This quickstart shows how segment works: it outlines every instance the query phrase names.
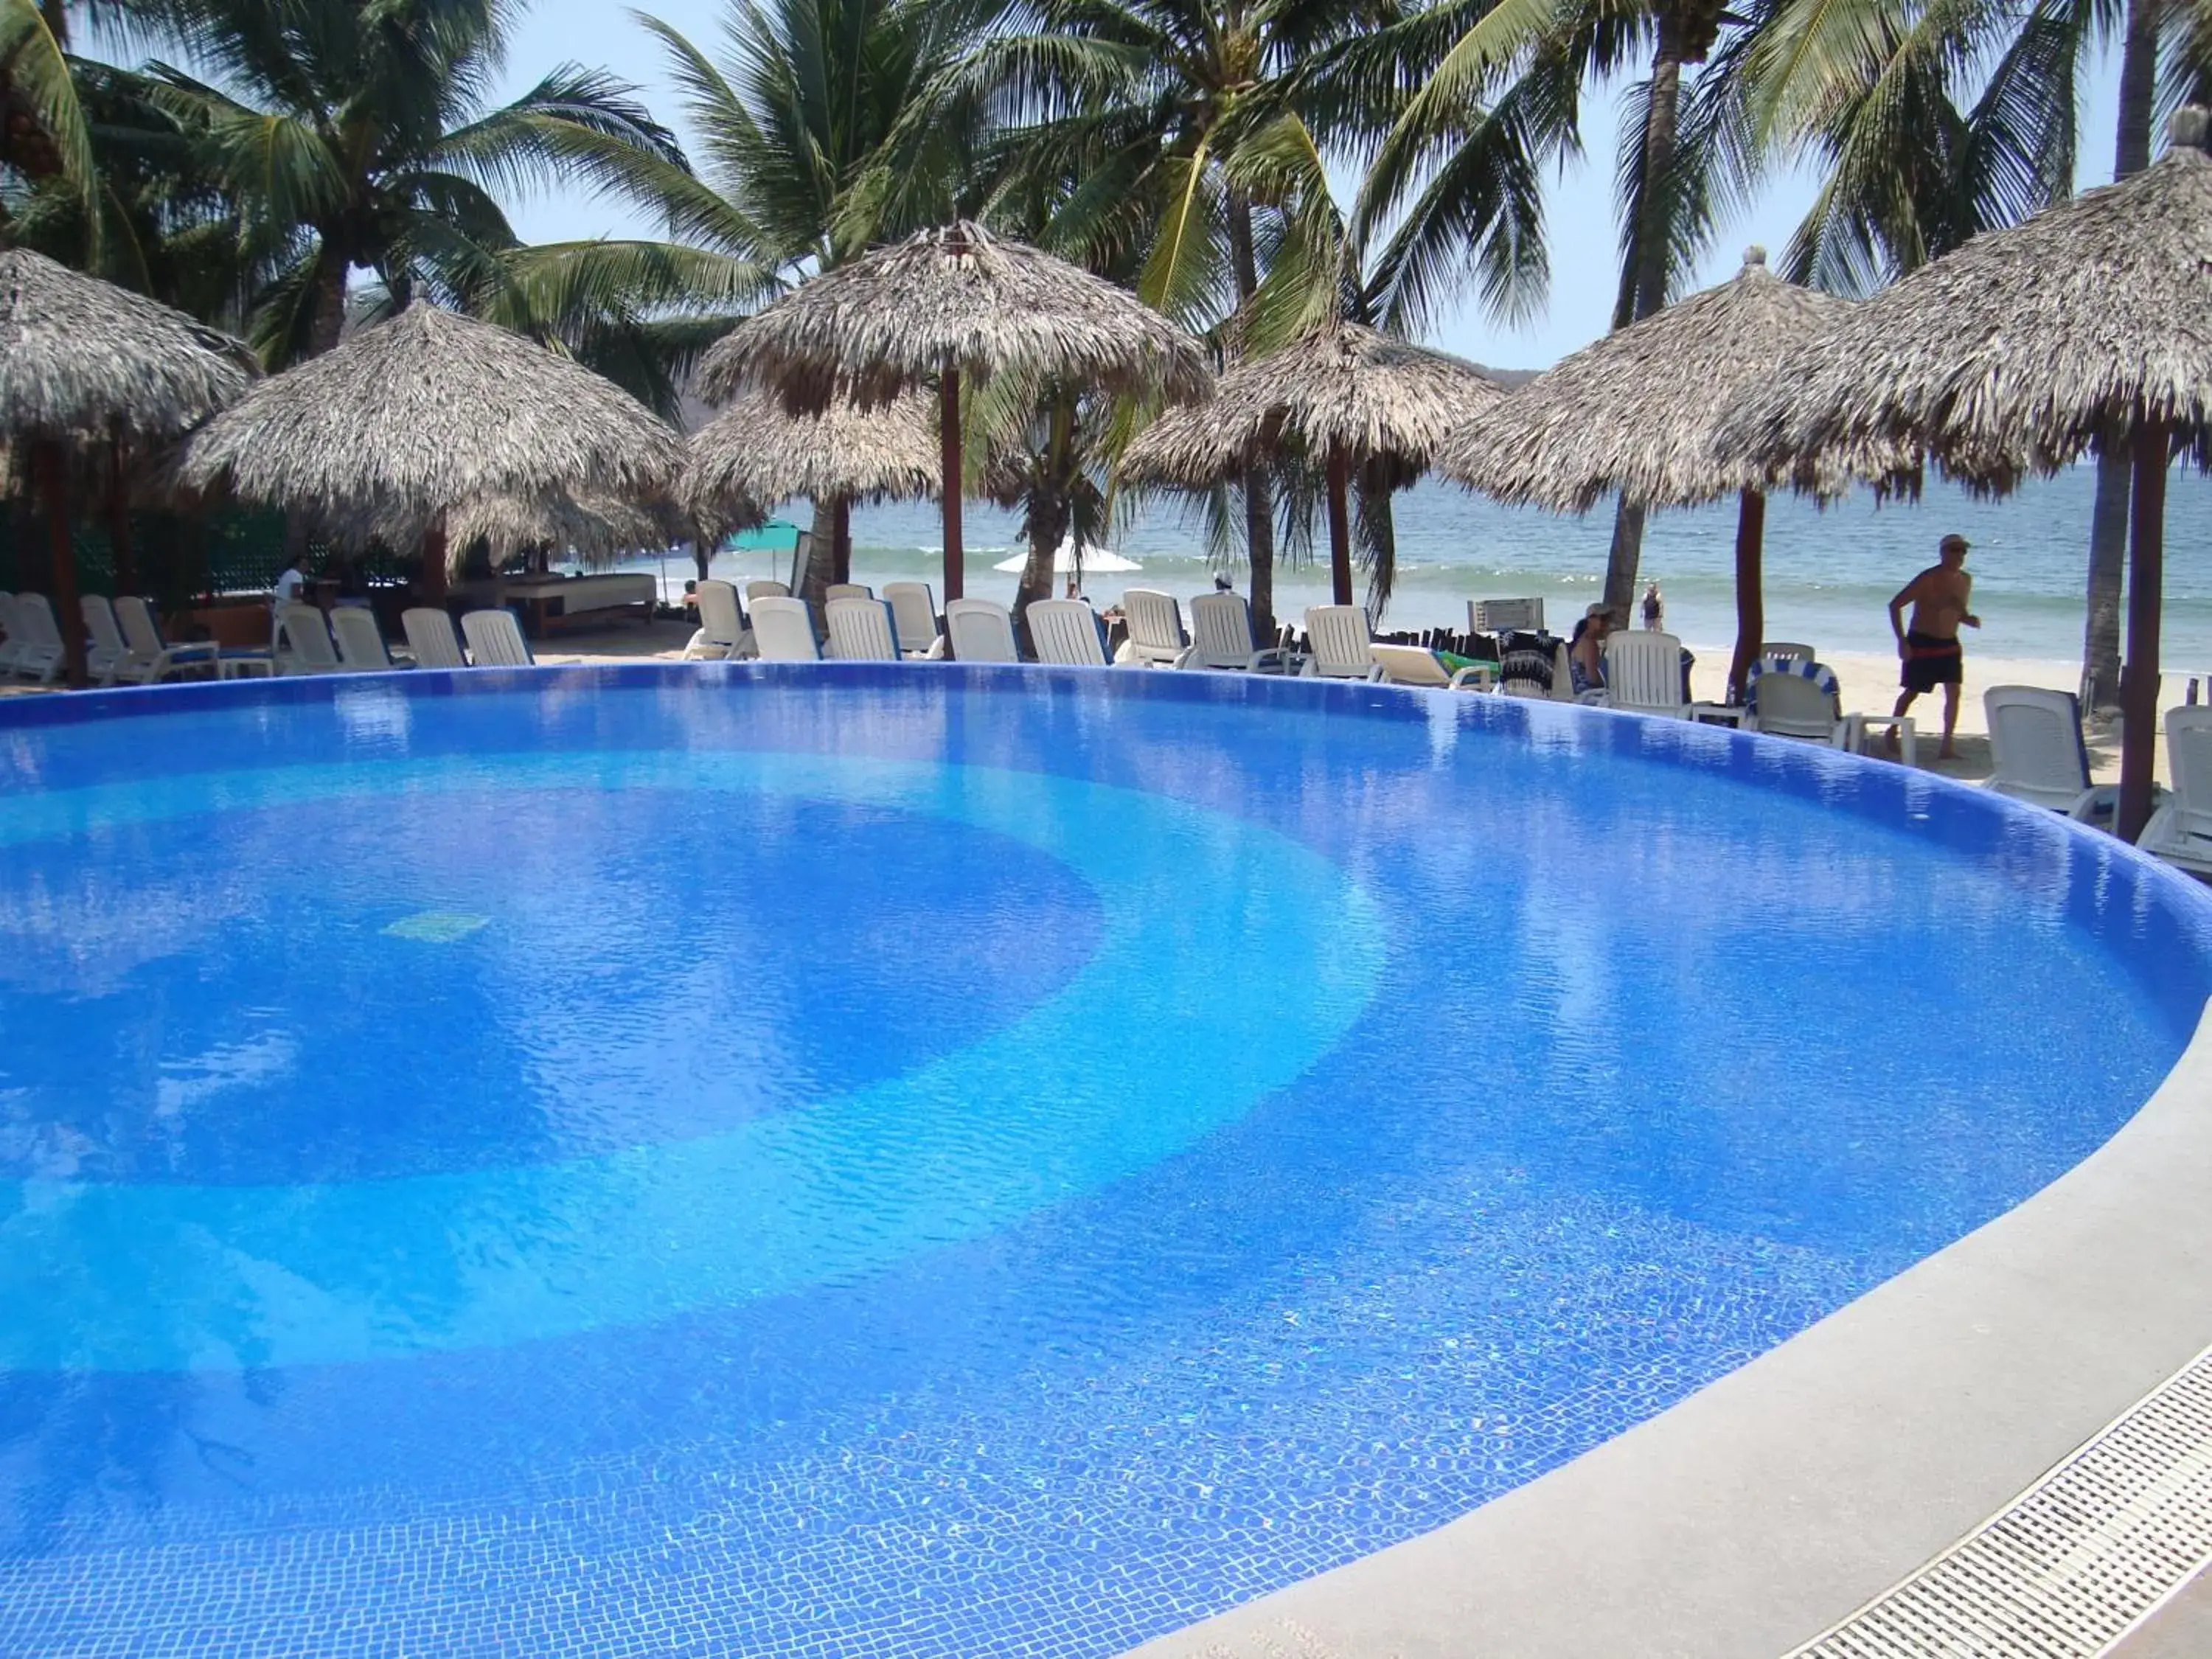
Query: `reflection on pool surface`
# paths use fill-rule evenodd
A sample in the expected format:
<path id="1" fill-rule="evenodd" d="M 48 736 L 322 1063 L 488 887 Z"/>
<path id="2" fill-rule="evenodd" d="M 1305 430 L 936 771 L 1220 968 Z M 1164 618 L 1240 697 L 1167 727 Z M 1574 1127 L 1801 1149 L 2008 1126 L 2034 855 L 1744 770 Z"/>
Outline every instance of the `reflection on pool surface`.
<path id="1" fill-rule="evenodd" d="M 2212 985 L 2212 905 L 2108 845 L 1926 778 L 1812 750 L 1540 705 L 1194 676 L 848 666 L 650 668 L 198 689 L 0 709 L 0 1651 L 307 1652 L 1106 1653 L 1449 1519 L 1650 1415 L 2035 1191 L 2116 1130 L 2176 1058 Z"/>

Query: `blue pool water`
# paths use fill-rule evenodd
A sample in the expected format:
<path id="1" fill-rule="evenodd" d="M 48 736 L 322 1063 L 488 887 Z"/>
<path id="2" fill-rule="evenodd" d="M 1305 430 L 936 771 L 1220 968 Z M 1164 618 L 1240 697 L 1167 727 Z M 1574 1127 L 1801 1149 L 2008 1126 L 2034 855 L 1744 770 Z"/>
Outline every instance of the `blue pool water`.
<path id="1" fill-rule="evenodd" d="M 1643 1419 L 2030 1194 L 2108 1138 L 2172 1066 L 2212 988 L 2212 904 L 2108 843 L 1925 777 L 1811 750 L 1565 708 L 1224 678 L 838 665 L 817 670 L 657 666 L 192 689 L 0 707 L 0 1653 L 1102 1655 L 1444 1522 Z"/>

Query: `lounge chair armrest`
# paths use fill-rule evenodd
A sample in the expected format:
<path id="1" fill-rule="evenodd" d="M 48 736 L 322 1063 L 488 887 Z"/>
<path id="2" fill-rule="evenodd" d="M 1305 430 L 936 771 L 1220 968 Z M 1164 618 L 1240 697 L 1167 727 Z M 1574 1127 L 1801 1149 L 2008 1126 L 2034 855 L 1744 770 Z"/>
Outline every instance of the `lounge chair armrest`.
<path id="1" fill-rule="evenodd" d="M 1488 690 L 1492 689 L 1487 667 L 1472 665 L 1455 671 L 1449 679 L 1449 689 L 1459 690 L 1471 685 L 1478 690 Z"/>
<path id="2" fill-rule="evenodd" d="M 1593 707 L 1605 707 L 1608 705 L 1607 693 L 1601 689 L 1580 693 L 1573 699 L 1577 704 Z"/>
<path id="3" fill-rule="evenodd" d="M 2117 809 L 2118 791 L 2116 786 L 2094 786 L 2080 793 L 2065 810 L 2065 817 L 2087 823 L 2100 817 L 2112 815 Z"/>
<path id="4" fill-rule="evenodd" d="M 1197 655 L 1196 645 L 1188 645 L 1175 655 L 1169 665 L 1176 670 L 1185 670 L 1190 667 Z"/>

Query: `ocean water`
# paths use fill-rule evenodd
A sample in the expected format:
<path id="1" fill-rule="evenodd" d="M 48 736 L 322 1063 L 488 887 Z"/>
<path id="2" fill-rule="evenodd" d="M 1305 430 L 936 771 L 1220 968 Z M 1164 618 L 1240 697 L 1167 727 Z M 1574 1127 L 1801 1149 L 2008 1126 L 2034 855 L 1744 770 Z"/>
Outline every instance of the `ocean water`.
<path id="1" fill-rule="evenodd" d="M 951 665 L 652 664 L 162 687 L 0 707 L 0 1656 L 768 1659 L 1097 1658 L 1450 1520 L 1644 1420 L 2045 1186 L 2123 1125 L 2182 1051 L 2212 983 L 2212 902 L 2193 884 L 2052 815 L 1832 750 L 1570 707 L 1249 676 L 1103 674 Z M 1942 1044 L 1897 1042 L 1899 1011 L 1941 1009 Z"/>
<path id="2" fill-rule="evenodd" d="M 2082 466 L 1993 502 L 1932 480 L 1921 503 L 1877 504 L 1867 492 L 1824 509 L 1794 496 L 1770 502 L 1765 534 L 1765 608 L 1770 637 L 1803 640 L 1827 652 L 1890 651 L 1887 599 L 1934 556 L 1939 538 L 1953 530 L 1969 537 L 1981 631 L 1967 637 L 1972 655 L 2078 662 L 2094 472 Z M 1600 593 L 1613 520 L 1609 504 L 1581 519 L 1505 507 L 1449 484 L 1425 479 L 1397 497 L 1398 580 L 1383 625 L 1464 627 L 1468 599 L 1540 596 L 1549 622 L 1563 630 Z M 1643 574 L 1661 582 L 1669 628 L 1696 646 L 1733 641 L 1735 503 L 1651 515 L 1643 550 Z M 2169 672 L 2212 672 L 2212 482 L 2178 471 L 2170 482 L 2162 653 Z M 1103 606 L 1128 586 L 1158 586 L 1186 598 L 1211 586 L 1201 522 L 1156 505 L 1139 512 L 1110 540 L 1143 571 L 1088 578 L 1085 592 Z M 900 579 L 938 581 L 941 536 L 933 501 L 864 507 L 854 514 L 854 580 L 874 586 Z M 1017 515 L 973 502 L 965 510 L 969 594 L 1011 600 L 1016 580 L 989 567 L 1022 548 Z M 1328 599 L 1325 545 L 1320 559 L 1277 571 L 1277 611 L 1285 617 Z M 724 556 L 716 573 L 747 578 L 787 574 L 769 553 Z M 672 558 L 667 571 L 673 586 L 690 570 Z M 804 502 L 783 515 L 807 523 Z"/>

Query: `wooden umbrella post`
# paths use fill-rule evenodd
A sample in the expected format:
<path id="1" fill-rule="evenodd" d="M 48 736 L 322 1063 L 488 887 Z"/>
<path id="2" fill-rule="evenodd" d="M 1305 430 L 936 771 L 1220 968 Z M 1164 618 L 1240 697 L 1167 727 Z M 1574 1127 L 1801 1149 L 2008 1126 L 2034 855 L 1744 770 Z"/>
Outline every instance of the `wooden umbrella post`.
<path id="1" fill-rule="evenodd" d="M 1330 538 L 1333 600 L 1338 605 L 1352 605 L 1352 575 L 1347 503 L 1350 459 L 1340 444 L 1332 444 L 1327 463 L 1328 515 Z"/>
<path id="2" fill-rule="evenodd" d="M 964 556 L 962 539 L 962 449 L 960 423 L 960 375 L 958 368 L 949 364 L 940 374 L 940 447 L 942 473 L 941 498 L 943 553 L 943 583 L 946 602 L 963 597 Z"/>
<path id="3" fill-rule="evenodd" d="M 40 440 L 33 446 L 38 485 L 48 516 L 52 542 L 52 597 L 57 623 L 64 644 L 67 684 L 80 688 L 88 684 L 86 635 L 77 585 L 68 501 L 67 466 L 62 447 L 53 440 Z"/>
<path id="4" fill-rule="evenodd" d="M 430 605 L 443 605 L 448 594 L 448 543 L 445 516 L 441 512 L 434 519 L 423 537 L 422 550 L 424 598 Z"/>
<path id="5" fill-rule="evenodd" d="M 2131 843 L 2138 838 L 2150 816 L 2160 679 L 2160 639 L 2162 592 L 2162 532 L 2169 447 L 2168 431 L 2163 422 L 2146 418 L 2136 429 L 2133 449 L 2127 652 L 2122 682 L 2123 745 L 2117 833 Z"/>
<path id="6" fill-rule="evenodd" d="M 1729 693 L 1731 702 L 1741 704 L 1745 697 L 1749 668 L 1763 649 L 1763 529 L 1766 502 L 1763 492 L 1747 489 L 1741 491 L 1735 557 L 1737 638 L 1729 678 Z"/>
<path id="7" fill-rule="evenodd" d="M 832 532 L 831 582 L 848 585 L 852 581 L 851 497 L 839 495 L 832 503 L 831 513 Z"/>
<path id="8" fill-rule="evenodd" d="M 110 471 L 107 504 L 114 588 L 118 596 L 136 592 L 138 581 L 130 518 L 123 439 L 118 432 L 112 434 L 109 447 Z"/>

